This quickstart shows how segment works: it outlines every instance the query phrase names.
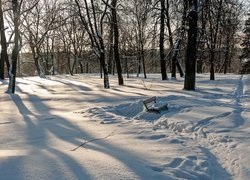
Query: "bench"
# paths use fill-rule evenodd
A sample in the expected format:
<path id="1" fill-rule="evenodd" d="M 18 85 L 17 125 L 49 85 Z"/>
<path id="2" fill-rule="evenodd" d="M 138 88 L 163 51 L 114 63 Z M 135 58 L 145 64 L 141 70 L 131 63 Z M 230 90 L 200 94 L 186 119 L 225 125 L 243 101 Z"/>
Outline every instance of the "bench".
<path id="1" fill-rule="evenodd" d="M 150 112 L 159 113 L 163 110 L 168 110 L 168 105 L 166 104 L 164 104 L 158 107 L 154 105 L 156 105 L 156 96 L 152 96 L 154 97 L 151 97 L 143 101 L 143 103 L 147 111 Z"/>

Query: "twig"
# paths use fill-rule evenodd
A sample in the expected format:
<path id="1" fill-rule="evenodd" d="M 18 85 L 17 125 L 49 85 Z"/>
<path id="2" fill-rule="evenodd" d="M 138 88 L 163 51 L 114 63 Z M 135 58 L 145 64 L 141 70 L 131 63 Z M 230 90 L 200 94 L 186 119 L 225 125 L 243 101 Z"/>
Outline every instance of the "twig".
<path id="1" fill-rule="evenodd" d="M 100 138 L 93 139 L 89 140 L 84 140 L 86 141 L 75 148 L 70 151 L 75 151 L 81 147 L 82 147 L 87 144 L 91 142 L 97 141 L 101 140 L 106 139 L 112 135 L 114 135 L 112 134 L 116 131 L 115 130 L 113 131 L 108 135 L 104 137 Z"/>

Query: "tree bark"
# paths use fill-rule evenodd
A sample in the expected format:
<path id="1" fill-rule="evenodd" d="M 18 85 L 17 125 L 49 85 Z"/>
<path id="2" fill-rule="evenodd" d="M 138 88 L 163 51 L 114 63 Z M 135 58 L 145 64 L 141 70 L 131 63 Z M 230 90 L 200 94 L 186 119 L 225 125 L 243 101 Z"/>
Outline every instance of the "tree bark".
<path id="1" fill-rule="evenodd" d="M 114 30 L 113 33 L 114 31 L 114 47 L 113 45 L 114 51 L 114 56 L 116 64 L 117 71 L 118 77 L 118 83 L 119 85 L 123 85 L 124 83 L 122 74 L 122 70 L 120 61 L 119 50 L 119 33 L 118 29 L 117 14 L 116 10 L 117 0 L 112 0 L 111 7 L 112 5 L 112 15 L 113 23 L 112 21 Z"/>
<path id="2" fill-rule="evenodd" d="M 108 70 L 109 74 L 112 74 L 113 68 L 114 61 L 113 63 L 114 57 L 114 46 L 113 48 L 114 40 L 114 24 L 112 21 L 110 25 L 109 42 L 110 40 L 109 44 L 110 42 L 109 47 L 109 54 L 108 58 L 109 56 L 108 63 Z"/>
<path id="3" fill-rule="evenodd" d="M 2 3 L 0 0 L 0 20 L 1 36 L 1 51 L 0 68 L 0 79 L 4 79 L 5 77 L 5 62 L 7 66 L 7 70 L 9 73 L 9 67 L 10 67 L 8 55 L 7 50 L 7 45 L 5 33 L 4 20 L 2 8 Z"/>
<path id="4" fill-rule="evenodd" d="M 188 40 L 187 49 L 185 65 L 186 65 L 186 72 L 184 85 L 184 89 L 187 90 L 195 90 L 195 82 L 196 64 L 196 60 L 197 46 L 196 48 L 197 42 L 197 23 L 198 19 L 197 4 L 197 0 L 194 0 L 193 3 L 194 3 L 193 6 L 194 6 L 192 10 L 189 14 L 188 19 L 189 17 L 189 21 Z"/>
<path id="5" fill-rule="evenodd" d="M 12 0 L 12 4 L 14 17 L 14 47 L 12 53 L 12 63 L 10 71 L 10 73 L 9 78 L 10 76 L 8 91 L 14 94 L 15 93 L 16 75 L 16 70 L 17 62 L 19 51 L 19 35 L 20 37 L 19 30 L 19 21 L 20 13 L 18 0 Z"/>
<path id="6" fill-rule="evenodd" d="M 160 38 L 159 42 L 160 52 L 160 58 L 161 70 L 162 80 L 166 80 L 168 79 L 166 71 L 166 63 L 164 49 L 164 39 L 165 23 L 165 15 L 164 13 L 166 8 L 165 7 L 165 0 L 161 0 L 161 6 L 160 23 Z"/>

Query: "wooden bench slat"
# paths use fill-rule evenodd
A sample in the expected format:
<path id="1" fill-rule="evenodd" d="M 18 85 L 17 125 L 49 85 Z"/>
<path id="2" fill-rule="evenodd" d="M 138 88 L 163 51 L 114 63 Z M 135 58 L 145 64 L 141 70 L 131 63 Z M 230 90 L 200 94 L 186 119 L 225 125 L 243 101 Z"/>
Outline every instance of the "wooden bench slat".
<path id="1" fill-rule="evenodd" d="M 147 104 L 153 101 L 156 101 L 156 96 L 154 96 L 152 97 L 147 99 L 143 101 L 145 105 L 146 104 Z"/>
<path id="2" fill-rule="evenodd" d="M 147 99 L 143 101 L 144 106 L 146 107 L 147 111 L 152 112 L 160 113 L 160 111 L 165 109 L 166 111 L 168 108 L 167 104 L 165 104 L 159 107 L 148 107 L 148 104 L 152 102 L 156 103 L 156 96 L 154 96 L 152 97 Z"/>

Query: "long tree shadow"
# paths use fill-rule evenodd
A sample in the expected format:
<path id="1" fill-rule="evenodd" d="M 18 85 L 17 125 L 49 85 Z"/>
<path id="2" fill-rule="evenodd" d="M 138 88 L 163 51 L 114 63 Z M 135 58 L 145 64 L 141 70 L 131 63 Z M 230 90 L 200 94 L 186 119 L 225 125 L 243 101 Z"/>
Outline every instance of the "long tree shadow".
<path id="1" fill-rule="evenodd" d="M 27 95 L 29 101 L 35 109 L 35 113 L 29 110 L 22 100 L 19 95 L 12 95 L 12 98 L 24 120 L 26 124 L 26 143 L 32 146 L 36 146 L 33 151 L 37 151 L 37 149 L 44 149 L 53 155 L 56 158 L 52 159 L 44 154 L 45 157 L 48 158 L 48 162 L 52 163 L 57 159 L 64 163 L 64 165 L 68 167 L 75 177 L 82 180 L 82 177 L 87 177 L 91 180 L 91 177 L 83 165 L 76 161 L 71 155 L 60 150 L 59 151 L 57 147 L 53 147 L 49 138 L 51 138 L 50 134 L 63 141 L 73 146 L 77 146 L 82 143 L 81 139 L 89 139 L 87 140 L 96 139 L 92 135 L 84 131 L 70 122 L 70 121 L 63 117 L 58 115 L 52 114 L 50 110 L 53 108 L 45 104 L 37 95 L 21 92 Z M 143 165 L 146 160 L 141 158 L 127 150 L 121 148 L 109 143 L 105 141 L 96 141 L 89 144 L 85 147 L 103 153 L 112 157 L 122 163 L 140 179 L 149 179 L 155 175 L 150 176 L 150 174 L 153 174 L 153 170 L 147 167 L 143 167 Z M 163 174 L 158 174 L 157 178 L 167 178 Z M 202 99 L 200 100 L 197 99 L 197 104 L 204 104 Z M 191 102 L 191 98 L 181 97 L 179 98 L 185 98 L 187 102 Z M 63 179 L 64 174 L 62 171 L 58 178 Z M 22 165 L 22 160 L 20 159 L 17 164 Z M 57 162 L 55 166 L 61 166 Z M 170 97 L 165 100 L 172 100 Z M 177 100 L 173 97 L 173 102 Z M 8 165 L 8 161 L 4 163 Z M 227 174 L 226 172 L 223 174 Z"/>
<path id="2" fill-rule="evenodd" d="M 65 119 L 55 116 L 53 117 L 57 120 L 54 122 L 52 122 L 48 125 L 43 124 L 42 120 L 45 114 L 36 114 L 30 111 L 25 105 L 19 95 L 12 95 L 13 102 L 15 103 L 26 124 L 26 137 L 25 141 L 32 147 L 33 153 L 37 153 L 36 151 L 44 155 L 48 162 L 49 163 L 54 165 L 55 161 L 49 157 L 46 157 L 46 154 L 43 154 L 42 150 L 44 149 L 55 156 L 69 168 L 78 179 L 80 179 L 83 177 L 88 177 L 88 174 L 80 164 L 76 162 L 73 158 L 59 150 L 50 146 L 49 143 L 48 131 L 54 134 L 62 139 L 63 135 L 60 133 L 63 133 L 79 134 L 79 129 L 75 128 L 72 124 L 68 123 Z M 48 110 L 49 113 L 49 108 L 45 106 L 42 102 L 37 99 L 36 102 L 41 102 L 40 104 L 36 103 L 35 105 Z M 59 172 L 57 178 L 64 179 L 64 172 Z M 73 143 L 81 143 L 76 139 L 72 139 Z M 61 167 L 61 164 L 57 164 L 52 168 L 56 169 L 55 166 Z M 34 96 L 31 100 L 36 100 Z M 57 129 L 61 129 L 61 132 Z M 18 176 L 21 177 L 23 176 Z"/>
<path id="3" fill-rule="evenodd" d="M 55 147 L 51 147 L 51 143 L 49 139 L 50 138 L 48 134 L 51 134 L 60 139 L 70 144 L 74 147 L 82 143 L 81 139 L 96 139 L 93 136 L 74 125 L 64 118 L 50 113 L 50 107 L 46 106 L 36 95 L 27 94 L 30 101 L 38 113 L 31 112 L 26 106 L 22 100 L 19 95 L 13 95 L 12 98 L 24 120 L 27 126 L 26 129 L 26 141 L 31 147 L 35 146 L 33 150 L 39 149 L 43 149 L 47 151 L 64 163 L 78 179 L 82 179 L 82 177 L 88 177 L 91 179 L 88 172 L 84 169 L 84 165 L 80 164 L 76 161 L 69 155 L 60 150 Z M 92 149 L 108 155 L 113 158 L 117 160 L 122 164 L 126 166 L 133 174 L 140 179 L 146 179 L 150 173 L 144 173 L 149 171 L 148 167 L 143 167 L 140 162 L 145 161 L 141 159 L 136 155 L 132 154 L 132 153 L 108 143 L 102 142 L 94 142 L 89 146 L 91 150 Z M 49 160 L 52 164 L 53 159 Z M 43 112 L 47 112 L 46 116 Z M 63 176 L 64 172 L 59 176 Z M 165 177 L 160 175 L 159 175 L 159 177 Z M 139 165 L 142 168 L 138 168 Z M 61 164 L 56 164 L 59 166 Z M 105 161 L 104 164 L 105 167 Z"/>

